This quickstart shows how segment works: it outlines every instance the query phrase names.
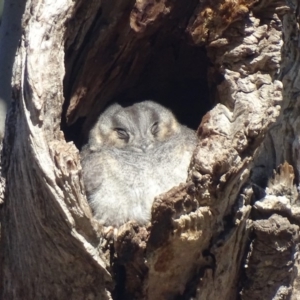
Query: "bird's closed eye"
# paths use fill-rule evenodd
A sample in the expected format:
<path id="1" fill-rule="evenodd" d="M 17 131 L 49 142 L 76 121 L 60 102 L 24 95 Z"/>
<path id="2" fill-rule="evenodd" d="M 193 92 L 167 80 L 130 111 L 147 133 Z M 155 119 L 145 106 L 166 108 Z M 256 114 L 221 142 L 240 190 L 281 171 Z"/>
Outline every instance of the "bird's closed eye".
<path id="1" fill-rule="evenodd" d="M 121 128 L 115 128 L 114 130 L 117 132 L 118 136 L 118 138 L 122 139 L 127 140 L 129 139 L 129 135 L 127 131 L 125 129 Z"/>
<path id="2" fill-rule="evenodd" d="M 151 132 L 154 136 L 157 135 L 157 134 L 159 130 L 158 122 L 156 122 L 152 125 L 151 130 Z"/>

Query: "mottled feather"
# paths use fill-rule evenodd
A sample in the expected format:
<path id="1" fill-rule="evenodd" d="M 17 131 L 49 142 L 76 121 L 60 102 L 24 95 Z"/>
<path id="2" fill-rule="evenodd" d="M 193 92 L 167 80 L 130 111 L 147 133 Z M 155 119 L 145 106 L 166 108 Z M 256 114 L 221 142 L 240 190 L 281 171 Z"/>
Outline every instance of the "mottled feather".
<path id="1" fill-rule="evenodd" d="M 83 172 L 83 177 L 88 199 L 96 218 L 105 225 L 119 226 L 132 219 L 142 225 L 150 221 L 151 209 L 155 196 L 167 191 L 182 182 L 186 181 L 188 168 L 192 154 L 196 144 L 196 135 L 194 131 L 178 123 L 171 111 L 164 107 L 152 101 L 143 101 L 126 107 L 116 104 L 109 106 L 100 116 L 90 133 L 88 144 L 83 149 L 81 153 Z"/>

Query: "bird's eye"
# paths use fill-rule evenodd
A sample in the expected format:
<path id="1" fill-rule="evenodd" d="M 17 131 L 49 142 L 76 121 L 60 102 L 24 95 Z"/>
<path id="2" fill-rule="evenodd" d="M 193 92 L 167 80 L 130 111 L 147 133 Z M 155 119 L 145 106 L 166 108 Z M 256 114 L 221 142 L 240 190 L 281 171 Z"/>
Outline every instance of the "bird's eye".
<path id="1" fill-rule="evenodd" d="M 158 122 L 156 122 L 152 125 L 151 130 L 151 132 L 154 136 L 157 135 L 158 131 L 159 131 Z"/>
<path id="2" fill-rule="evenodd" d="M 119 140 L 120 139 L 128 140 L 129 139 L 129 135 L 125 129 L 121 128 L 115 128 L 116 133 L 117 132 Z"/>

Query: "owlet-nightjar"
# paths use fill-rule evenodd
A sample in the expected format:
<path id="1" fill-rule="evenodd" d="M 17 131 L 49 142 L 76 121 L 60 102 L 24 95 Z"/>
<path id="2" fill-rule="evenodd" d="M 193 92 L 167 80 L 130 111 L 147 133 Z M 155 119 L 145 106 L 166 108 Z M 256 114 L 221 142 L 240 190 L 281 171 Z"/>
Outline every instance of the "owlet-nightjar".
<path id="1" fill-rule="evenodd" d="M 194 131 L 178 123 L 172 112 L 158 103 L 151 101 L 143 101 L 124 107 L 119 104 L 114 104 L 110 106 L 103 112 L 90 132 L 88 143 L 81 152 L 84 184 L 89 202 L 96 218 L 104 225 L 117 227 L 131 220 L 143 225 L 150 221 L 152 205 L 155 197 L 177 185 L 186 181 L 188 169 L 193 151 L 196 145 L 197 139 Z"/>

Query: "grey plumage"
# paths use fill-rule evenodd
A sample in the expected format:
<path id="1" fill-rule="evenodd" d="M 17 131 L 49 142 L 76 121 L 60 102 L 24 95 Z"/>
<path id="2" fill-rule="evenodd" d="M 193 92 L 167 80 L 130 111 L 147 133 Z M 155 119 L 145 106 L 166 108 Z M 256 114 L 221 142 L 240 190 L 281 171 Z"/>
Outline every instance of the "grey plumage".
<path id="1" fill-rule="evenodd" d="M 88 199 L 96 218 L 105 225 L 119 226 L 130 220 L 134 220 L 140 224 L 145 224 L 150 220 L 152 204 L 155 196 L 167 191 L 174 186 L 186 181 L 188 168 L 193 151 L 196 144 L 196 136 L 194 131 L 178 123 L 173 114 L 166 108 L 152 101 L 143 101 L 126 107 L 116 104 L 109 106 L 100 116 L 90 133 L 88 144 L 83 149 L 81 153 L 83 172 L 83 177 Z"/>

